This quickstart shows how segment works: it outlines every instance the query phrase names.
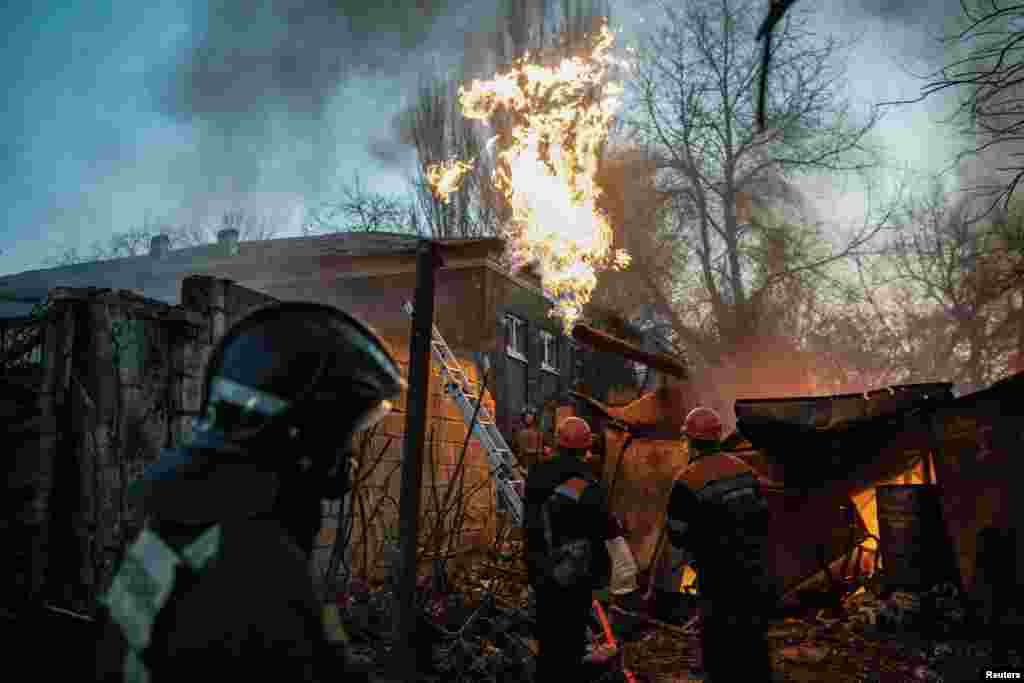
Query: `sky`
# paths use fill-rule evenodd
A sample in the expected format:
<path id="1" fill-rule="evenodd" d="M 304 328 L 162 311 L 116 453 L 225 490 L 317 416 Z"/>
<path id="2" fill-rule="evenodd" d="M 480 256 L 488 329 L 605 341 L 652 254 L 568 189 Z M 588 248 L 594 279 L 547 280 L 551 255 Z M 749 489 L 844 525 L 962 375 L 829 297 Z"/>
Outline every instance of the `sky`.
<path id="1" fill-rule="evenodd" d="M 0 78 L 8 107 L 0 110 L 0 201 L 7 211 L 0 227 L 0 275 L 42 267 L 46 259 L 71 246 L 81 250 L 150 219 L 176 224 L 213 217 L 226 208 L 243 205 L 274 216 L 281 236 L 299 234 L 303 202 L 327 197 L 356 172 L 371 190 L 402 193 L 413 156 L 395 140 L 391 120 L 405 103 L 422 65 L 452 58 L 466 31 L 486 28 L 494 17 L 493 0 L 402 0 L 387 4 L 348 0 L 210 0 L 181 0 L 58 2 L 6 3 L 0 19 L 10 30 L 0 49 Z M 865 35 L 849 59 L 849 96 L 863 109 L 876 101 L 915 98 L 921 85 L 906 69 L 926 70 L 931 36 L 942 31 L 945 17 L 959 11 L 958 0 L 801 0 L 818 31 Z M 894 164 L 925 172 L 946 166 L 958 148 L 955 138 L 938 123 L 950 101 L 931 98 L 920 104 L 890 108 L 874 135 Z M 863 214 L 865 195 L 854 187 L 823 182 L 807 184 L 821 210 L 854 222 Z M 612 11 L 627 40 L 658 18 L 655 0 L 612 0 Z"/>

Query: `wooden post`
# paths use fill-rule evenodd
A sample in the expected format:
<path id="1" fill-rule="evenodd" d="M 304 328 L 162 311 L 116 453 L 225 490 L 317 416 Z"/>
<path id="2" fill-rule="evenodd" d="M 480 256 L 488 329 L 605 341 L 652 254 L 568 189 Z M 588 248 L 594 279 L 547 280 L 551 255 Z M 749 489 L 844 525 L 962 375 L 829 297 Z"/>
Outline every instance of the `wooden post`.
<path id="1" fill-rule="evenodd" d="M 418 249 L 416 285 L 409 355 L 409 384 L 407 402 L 407 411 L 402 458 L 399 521 L 401 554 L 400 571 L 397 589 L 397 651 L 393 662 L 400 681 L 417 681 L 415 648 L 417 619 L 415 600 L 422 465 L 429 392 L 432 331 L 433 326 L 436 255 L 434 243 L 425 239 Z"/>

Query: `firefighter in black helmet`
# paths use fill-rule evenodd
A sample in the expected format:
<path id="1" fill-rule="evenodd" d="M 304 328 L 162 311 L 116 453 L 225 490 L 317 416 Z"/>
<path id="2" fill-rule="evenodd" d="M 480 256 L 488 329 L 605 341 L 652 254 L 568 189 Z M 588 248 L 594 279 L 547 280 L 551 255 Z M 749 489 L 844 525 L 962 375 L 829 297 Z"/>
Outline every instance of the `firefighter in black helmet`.
<path id="1" fill-rule="evenodd" d="M 144 478 L 139 496 L 150 521 L 127 551 L 112 585 L 102 598 L 108 623 L 97 657 L 98 680 L 172 681 L 270 676 L 291 681 L 339 679 L 338 664 L 327 641 L 308 563 L 321 520 L 321 500 L 342 498 L 348 486 L 351 447 L 355 433 L 381 419 L 405 386 L 398 366 L 385 345 L 369 328 L 338 309 L 316 304 L 284 303 L 256 311 L 234 325 L 215 347 L 206 371 L 200 420 L 188 446 L 166 452 Z"/>

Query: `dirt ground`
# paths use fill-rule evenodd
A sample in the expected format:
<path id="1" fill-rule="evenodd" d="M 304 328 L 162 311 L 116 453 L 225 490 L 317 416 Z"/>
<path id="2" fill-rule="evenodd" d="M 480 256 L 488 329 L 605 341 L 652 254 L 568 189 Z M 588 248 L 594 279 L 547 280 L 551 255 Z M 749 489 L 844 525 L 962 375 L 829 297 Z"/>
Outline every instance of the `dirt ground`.
<path id="1" fill-rule="evenodd" d="M 869 583 L 829 609 L 796 608 L 772 621 L 768 632 L 776 681 L 846 683 L 951 683 L 984 680 L 984 670 L 995 665 L 993 646 L 969 621 L 964 602 L 951 585 L 938 586 L 927 594 L 895 593 L 881 597 L 876 583 Z M 423 640 L 420 657 L 422 681 L 531 681 L 533 660 L 539 648 L 533 637 L 533 608 L 517 553 L 506 557 L 478 558 L 451 580 L 448 590 L 438 592 L 427 579 L 420 583 L 420 603 L 424 609 L 417 641 Z M 639 683 L 700 681 L 699 620 L 693 621 L 696 603 L 681 596 L 684 611 L 671 624 L 654 620 L 617 601 L 604 604 L 621 651 L 619 659 Z M 390 648 L 386 636 L 391 600 L 386 589 L 365 587 L 360 597 L 349 596 L 340 607 L 355 650 L 379 669 L 388 661 Z M 622 681 L 599 670 L 593 681 Z M 1009 666 L 1022 667 L 1019 651 L 1010 655 Z M 390 681 L 382 670 L 374 680 Z M 1010 643 L 1024 644 L 1024 636 Z M 688 603 L 694 611 L 685 612 Z"/>
<path id="2" fill-rule="evenodd" d="M 865 593 L 848 602 L 842 611 L 829 613 L 819 610 L 773 622 L 768 632 L 776 680 L 804 683 L 895 683 L 910 682 L 950 683 L 984 680 L 984 671 L 994 666 L 993 643 L 981 637 L 965 624 L 959 629 L 932 630 L 928 638 L 894 612 L 889 602 Z M 627 665 L 640 677 L 664 683 L 703 680 L 690 669 L 695 650 L 699 647 L 696 636 L 690 639 L 666 629 L 652 629 L 626 645 Z M 1020 668 L 1019 653 L 1011 665 Z"/>
<path id="3" fill-rule="evenodd" d="M 768 633 L 772 650 L 775 680 L 802 683 L 950 683 L 983 680 L 983 670 L 993 666 L 992 643 L 961 631 L 959 636 L 935 634 L 926 639 L 899 622 L 901 617 L 893 612 L 891 604 L 867 593 L 848 601 L 843 611 L 810 610 L 798 616 L 779 619 L 772 623 Z M 450 640 L 424 657 L 436 663 L 446 658 L 460 663 L 444 671 L 434 670 L 421 681 L 532 681 L 529 664 L 524 663 L 537 653 L 537 644 L 532 638 L 528 604 L 519 605 L 495 606 L 492 612 L 480 612 L 481 632 L 466 631 L 466 643 L 455 648 Z M 624 665 L 634 674 L 637 683 L 678 683 L 701 680 L 698 625 L 687 628 L 641 619 L 610 607 L 607 612 L 622 649 Z M 458 608 L 433 608 L 427 612 L 448 622 L 455 629 L 478 609 L 478 605 L 463 604 Z M 598 676 L 593 680 L 618 681 L 623 678 Z M 379 671 L 377 681 L 389 681 L 386 672 Z M 379 651 L 377 656 L 386 661 L 386 652 Z"/>

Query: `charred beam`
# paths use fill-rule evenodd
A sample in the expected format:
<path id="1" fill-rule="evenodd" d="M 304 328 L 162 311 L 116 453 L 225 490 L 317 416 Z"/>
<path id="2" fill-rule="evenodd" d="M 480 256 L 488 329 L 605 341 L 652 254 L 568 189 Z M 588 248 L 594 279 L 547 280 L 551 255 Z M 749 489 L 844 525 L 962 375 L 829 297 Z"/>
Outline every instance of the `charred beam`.
<path id="1" fill-rule="evenodd" d="M 631 343 L 595 329 L 585 324 L 576 324 L 573 329 L 572 336 L 579 342 L 595 350 L 613 353 L 661 372 L 682 379 L 687 379 L 687 370 L 682 364 L 666 355 L 648 352 Z"/>

